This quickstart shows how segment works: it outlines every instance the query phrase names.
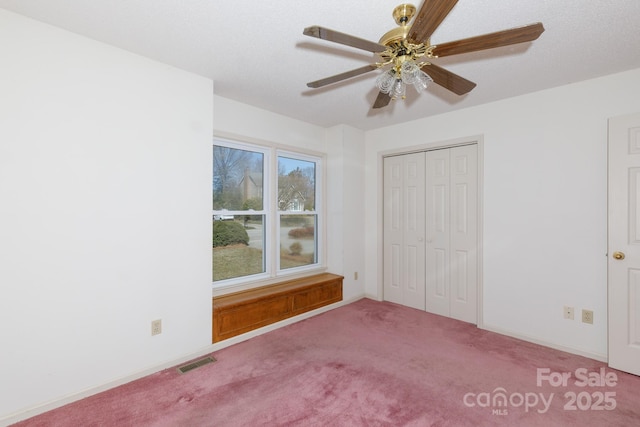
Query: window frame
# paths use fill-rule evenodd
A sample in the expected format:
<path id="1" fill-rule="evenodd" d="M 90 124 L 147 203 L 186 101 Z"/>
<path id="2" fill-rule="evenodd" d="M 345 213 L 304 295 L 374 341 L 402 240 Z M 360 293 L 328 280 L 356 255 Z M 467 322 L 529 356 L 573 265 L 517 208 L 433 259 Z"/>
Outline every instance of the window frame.
<path id="1" fill-rule="evenodd" d="M 315 208 L 311 211 L 304 210 L 302 211 L 282 210 L 278 209 L 278 202 L 274 203 L 276 210 L 276 218 L 275 216 L 277 242 L 280 243 L 281 229 L 281 219 L 283 215 L 315 215 L 316 219 L 315 224 L 315 234 L 314 239 L 315 247 L 316 263 L 303 266 L 282 269 L 280 263 L 280 256 L 276 256 L 276 271 L 281 275 L 288 273 L 293 274 L 297 272 L 309 270 L 311 266 L 323 265 L 323 246 L 318 231 L 324 230 L 324 225 L 318 212 L 322 212 L 323 198 L 317 195 L 323 195 L 323 176 L 322 165 L 323 163 L 319 157 L 290 151 L 288 150 L 276 149 L 276 180 L 278 176 L 278 162 L 280 157 L 283 157 L 307 162 L 311 162 L 315 164 L 315 170 L 314 185 L 315 183 L 314 195 L 315 199 L 314 204 Z"/>
<path id="2" fill-rule="evenodd" d="M 244 215 L 248 212 L 257 215 L 263 215 L 264 238 L 263 251 L 264 272 L 250 275 L 214 281 L 212 276 L 212 288 L 214 292 L 231 288 L 248 289 L 269 284 L 287 278 L 293 278 L 319 272 L 326 271 L 325 257 L 326 237 L 325 226 L 326 222 L 324 182 L 326 174 L 326 154 L 262 141 L 257 141 L 246 138 L 214 135 L 212 142 L 212 155 L 211 160 L 213 165 L 213 147 L 218 146 L 263 153 L 263 211 L 246 211 L 212 210 L 212 215 L 224 214 L 229 215 Z M 315 163 L 315 209 L 311 211 L 279 211 L 278 206 L 278 157 L 285 157 Z M 312 264 L 284 269 L 280 269 L 280 217 L 282 213 L 287 214 L 301 215 L 312 214 L 316 216 L 315 237 L 316 262 Z"/>

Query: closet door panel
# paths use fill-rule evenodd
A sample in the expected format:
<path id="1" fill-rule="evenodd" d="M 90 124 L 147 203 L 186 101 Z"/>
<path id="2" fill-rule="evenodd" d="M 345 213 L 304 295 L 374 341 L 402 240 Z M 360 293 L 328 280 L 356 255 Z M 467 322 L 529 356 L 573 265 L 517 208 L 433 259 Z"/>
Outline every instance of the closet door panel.
<path id="1" fill-rule="evenodd" d="M 384 158 L 384 221 L 383 244 L 384 272 L 383 280 L 384 286 L 384 299 L 396 303 L 402 304 L 402 248 L 403 244 L 402 227 L 402 187 L 403 177 L 401 156 Z"/>
<path id="2" fill-rule="evenodd" d="M 433 313 L 448 316 L 450 311 L 450 279 L 449 275 L 450 249 L 450 162 L 448 149 L 430 151 L 426 153 L 426 286 L 426 310 Z"/>
<path id="3" fill-rule="evenodd" d="M 405 274 L 403 294 L 403 304 L 418 309 L 425 310 L 425 244 L 424 240 L 425 230 L 425 153 L 415 153 L 402 156 L 404 163 L 404 195 L 405 201 L 403 205 L 405 224 L 403 236 L 404 246 L 404 270 Z"/>
<path id="4" fill-rule="evenodd" d="M 469 322 L 476 323 L 477 319 L 477 256 L 478 233 L 477 224 L 478 194 L 477 145 L 472 145 L 450 148 L 451 162 L 451 185 L 452 189 L 451 206 L 451 220 L 453 225 L 451 231 L 451 250 L 453 254 L 450 266 L 450 276 L 452 293 L 450 303 L 450 317 Z"/>
<path id="5" fill-rule="evenodd" d="M 425 152 L 385 158 L 384 163 L 384 243 L 384 299 L 419 309 L 425 310 L 425 268 L 424 259 L 425 255 L 424 230 L 425 226 L 424 203 L 425 193 L 424 186 Z"/>

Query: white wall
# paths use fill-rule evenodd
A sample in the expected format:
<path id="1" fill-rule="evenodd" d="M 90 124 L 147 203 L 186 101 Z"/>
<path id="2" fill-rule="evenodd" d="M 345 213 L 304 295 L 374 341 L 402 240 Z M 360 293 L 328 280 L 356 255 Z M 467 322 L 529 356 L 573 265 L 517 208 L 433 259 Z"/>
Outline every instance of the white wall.
<path id="1" fill-rule="evenodd" d="M 211 81 L 22 17 L 0 9 L 0 251 L 0 423 L 11 414 L 108 383 L 198 351 L 211 343 L 210 256 L 210 215 L 211 137 L 213 129 L 213 87 Z M 163 334 L 150 337 L 151 320 L 160 318 L 163 322 Z"/>
<path id="2" fill-rule="evenodd" d="M 378 273 L 381 217 L 379 194 L 379 153 L 387 150 L 478 135 L 484 135 L 484 288 L 483 297 L 484 327 L 602 359 L 607 355 L 606 326 L 607 311 L 606 252 L 607 118 L 614 116 L 639 111 L 640 69 L 587 81 L 373 131 L 366 133 L 366 226 L 367 294 L 381 298 L 381 277 Z M 583 308 L 594 310 L 594 325 L 562 319 L 562 305 L 574 306 L 577 314 Z"/>
<path id="3" fill-rule="evenodd" d="M 218 134 L 236 136 L 240 138 L 251 139 L 276 144 L 281 144 L 322 153 L 326 153 L 325 128 L 320 127 L 264 110 L 226 98 L 215 96 L 214 131 Z"/>
<path id="4" fill-rule="evenodd" d="M 363 245 L 364 227 L 364 171 L 364 132 L 348 126 L 340 125 L 327 130 L 328 160 L 328 211 L 327 215 L 329 234 L 327 238 L 328 244 L 328 263 L 332 272 L 336 272 L 344 276 L 343 287 L 343 299 L 347 301 L 362 297 L 364 293 L 365 276 L 364 271 L 364 249 Z"/>

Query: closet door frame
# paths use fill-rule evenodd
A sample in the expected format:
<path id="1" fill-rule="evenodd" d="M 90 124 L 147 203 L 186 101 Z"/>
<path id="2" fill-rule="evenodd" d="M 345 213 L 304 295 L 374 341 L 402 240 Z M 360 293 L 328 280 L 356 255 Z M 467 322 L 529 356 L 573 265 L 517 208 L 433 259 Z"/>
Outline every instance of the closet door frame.
<path id="1" fill-rule="evenodd" d="M 483 313 L 483 219 L 484 158 L 483 135 L 475 135 L 451 140 L 439 141 L 378 152 L 378 200 L 377 207 L 379 220 L 377 225 L 379 238 L 382 243 L 377 248 L 378 267 L 377 276 L 377 284 L 379 299 L 382 300 L 384 296 L 384 240 L 384 157 L 394 156 L 475 144 L 477 148 L 478 195 L 477 216 L 477 243 L 478 247 L 477 260 L 477 327 L 484 328 Z"/>

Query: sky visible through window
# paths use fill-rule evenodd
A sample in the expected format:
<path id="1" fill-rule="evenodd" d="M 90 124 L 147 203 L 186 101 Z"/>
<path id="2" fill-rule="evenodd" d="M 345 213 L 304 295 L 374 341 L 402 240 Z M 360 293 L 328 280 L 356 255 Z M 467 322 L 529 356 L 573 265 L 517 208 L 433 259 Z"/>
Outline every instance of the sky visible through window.
<path id="1" fill-rule="evenodd" d="M 278 157 L 279 170 L 279 174 L 281 172 L 286 175 L 297 168 L 303 170 L 306 168 L 313 167 L 315 166 L 313 162 L 306 161 L 297 159 L 293 159 L 285 157 Z"/>

